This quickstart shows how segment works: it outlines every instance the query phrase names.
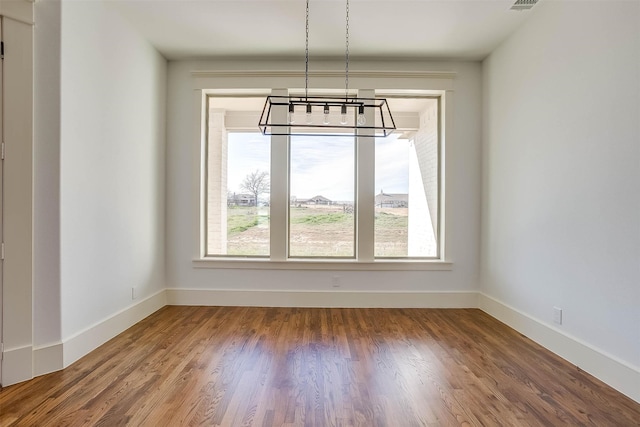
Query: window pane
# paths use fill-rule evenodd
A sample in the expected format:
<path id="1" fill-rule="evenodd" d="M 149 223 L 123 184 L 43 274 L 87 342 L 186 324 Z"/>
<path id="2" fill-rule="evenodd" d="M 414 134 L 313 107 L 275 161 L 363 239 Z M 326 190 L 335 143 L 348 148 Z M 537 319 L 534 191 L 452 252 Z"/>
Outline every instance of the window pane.
<path id="1" fill-rule="evenodd" d="M 212 255 L 255 256 L 268 256 L 270 248 L 269 230 L 269 204 L 270 138 L 258 133 L 229 133 L 223 127 L 224 120 L 215 120 L 210 113 L 208 155 L 207 254 Z"/>
<path id="2" fill-rule="evenodd" d="M 291 137 L 290 146 L 290 195 L 291 199 L 289 214 L 289 257 L 355 257 L 355 247 L 354 192 L 355 184 L 355 137 L 303 137 Z"/>
<path id="3" fill-rule="evenodd" d="M 375 246 L 374 253 L 376 257 L 438 257 L 438 178 L 439 174 L 438 151 L 438 106 L 436 98 L 423 101 L 425 106 L 419 113 L 420 128 L 409 138 L 403 138 L 395 134 L 389 137 L 376 139 L 375 195 Z"/>

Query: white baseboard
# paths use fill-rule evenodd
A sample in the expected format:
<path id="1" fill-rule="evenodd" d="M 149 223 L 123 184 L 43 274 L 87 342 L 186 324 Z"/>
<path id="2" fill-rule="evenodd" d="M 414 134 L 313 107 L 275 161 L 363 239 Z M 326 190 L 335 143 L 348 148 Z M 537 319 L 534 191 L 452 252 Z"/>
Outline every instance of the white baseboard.
<path id="1" fill-rule="evenodd" d="M 506 324 L 554 353 L 604 382 L 634 400 L 640 403 L 640 370 L 609 354 L 536 319 L 485 294 L 478 293 L 478 307 L 493 317 Z"/>
<path id="2" fill-rule="evenodd" d="M 36 376 L 43 375 L 63 369 L 63 356 L 64 352 L 63 347 L 64 346 L 62 342 L 50 345 L 34 348 L 33 353 L 34 360 L 33 363 L 33 375 Z"/>
<path id="3" fill-rule="evenodd" d="M 276 291 L 242 290 L 174 289 L 167 289 L 167 305 L 221 306 L 252 306 L 275 307 L 328 307 L 373 308 L 378 307 L 401 308 L 477 308 L 477 292 L 380 292 L 364 291 L 360 292 L 352 291 Z"/>
<path id="4" fill-rule="evenodd" d="M 5 349 L 3 353 L 3 357 L 1 361 L 2 365 L 2 386 L 7 386 L 31 379 L 33 378 L 33 350 L 32 346 L 26 346 L 10 349 Z"/>
<path id="5" fill-rule="evenodd" d="M 164 289 L 87 328 L 62 342 L 36 348 L 29 346 L 6 350 L 3 355 L 2 366 L 2 385 L 7 386 L 31 379 L 35 376 L 43 375 L 63 369 L 130 327 L 161 308 L 167 305 L 166 292 Z"/>
<path id="6" fill-rule="evenodd" d="M 122 310 L 119 312 L 64 340 L 63 347 L 63 367 L 65 368 L 79 359 L 122 332 L 161 308 L 167 304 L 165 289 L 151 296 Z"/>

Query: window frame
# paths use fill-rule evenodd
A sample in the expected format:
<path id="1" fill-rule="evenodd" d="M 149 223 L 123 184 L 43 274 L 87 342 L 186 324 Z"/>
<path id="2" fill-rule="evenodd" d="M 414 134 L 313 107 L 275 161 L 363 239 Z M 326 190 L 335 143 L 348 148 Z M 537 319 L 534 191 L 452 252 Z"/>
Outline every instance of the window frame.
<path id="1" fill-rule="evenodd" d="M 357 240 L 358 232 L 357 208 L 358 204 L 357 195 L 358 195 L 357 180 L 358 163 L 357 154 L 358 138 L 355 133 L 347 137 L 353 139 L 353 166 L 354 170 L 353 181 L 353 190 L 354 196 L 353 205 L 354 209 L 353 216 L 353 239 L 352 243 L 353 255 L 326 257 L 328 256 L 312 255 L 303 256 L 301 255 L 291 255 L 291 203 L 288 204 L 287 213 L 288 217 L 287 226 L 287 248 L 286 252 L 288 260 L 352 260 L 356 260 L 358 256 L 358 244 Z M 291 147 L 292 147 L 290 138 L 288 144 L 288 160 L 287 187 L 289 199 L 291 199 L 291 179 L 292 175 L 291 170 Z M 345 137 L 343 134 L 341 137 Z"/>
<path id="2" fill-rule="evenodd" d="M 293 75 L 304 76 L 298 72 L 263 72 L 258 79 L 255 72 L 192 72 L 194 87 L 194 106 L 200 114 L 195 114 L 200 145 L 194 179 L 199 201 L 198 217 L 194 224 L 194 238 L 197 251 L 192 261 L 193 268 L 211 268 L 337 270 L 451 270 L 449 235 L 446 231 L 447 218 L 450 212 L 446 190 L 448 180 L 445 150 L 447 144 L 451 144 L 453 104 L 453 72 L 422 73 L 410 72 L 362 72 L 349 74 L 357 87 L 384 87 L 384 90 L 358 89 L 358 96 L 367 97 L 395 95 L 409 97 L 417 91 L 424 95 L 438 96 L 440 100 L 439 119 L 439 151 L 438 256 L 433 258 L 374 258 L 375 145 L 371 136 L 359 134 L 356 138 L 356 247 L 355 258 L 288 258 L 288 232 L 289 184 L 288 179 L 289 145 L 287 136 L 272 137 L 271 156 L 271 171 L 284 171 L 271 177 L 271 248 L 269 257 L 206 256 L 206 229 L 207 125 L 207 100 L 209 96 L 251 96 L 286 95 L 290 92 L 286 89 L 263 90 L 264 87 L 276 87 L 279 80 L 292 80 Z M 323 72 L 323 88 L 338 87 L 343 75 L 339 72 Z M 370 232 L 361 233 L 363 226 Z M 254 119 L 257 124 L 259 112 Z"/>

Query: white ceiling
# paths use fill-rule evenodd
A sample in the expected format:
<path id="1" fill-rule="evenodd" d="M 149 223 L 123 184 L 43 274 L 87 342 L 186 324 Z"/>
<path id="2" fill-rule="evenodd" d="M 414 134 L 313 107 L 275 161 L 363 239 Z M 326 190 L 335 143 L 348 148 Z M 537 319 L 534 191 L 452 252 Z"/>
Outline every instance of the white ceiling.
<path id="1" fill-rule="evenodd" d="M 211 57 L 248 57 L 263 56 L 304 57 L 305 37 L 305 0 L 108 0 L 109 4 L 118 10 L 168 59 L 177 59 Z M 531 12 L 509 10 L 515 0 L 350 0 L 350 50 L 352 57 L 371 58 L 402 58 L 483 59 L 523 22 Z M 310 0 L 310 57 L 343 57 L 345 50 L 345 0 Z"/>

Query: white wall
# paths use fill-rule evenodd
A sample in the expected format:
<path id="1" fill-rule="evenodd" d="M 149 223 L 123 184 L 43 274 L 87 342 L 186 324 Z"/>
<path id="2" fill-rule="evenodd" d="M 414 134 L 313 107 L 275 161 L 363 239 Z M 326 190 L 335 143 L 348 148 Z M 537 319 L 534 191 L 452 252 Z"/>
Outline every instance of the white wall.
<path id="1" fill-rule="evenodd" d="M 34 2 L 34 12 L 36 21 L 34 51 L 34 88 L 38 101 L 34 106 L 35 125 L 34 130 L 34 250 L 33 339 L 36 347 L 59 343 L 61 338 L 60 261 L 60 88 L 61 38 L 60 21 L 61 5 L 60 1 L 51 0 Z"/>
<path id="2" fill-rule="evenodd" d="M 166 61 L 153 47 L 130 28 L 128 24 L 104 2 L 63 1 L 61 13 L 61 95 L 60 240 L 61 310 L 62 339 L 66 340 L 99 322 L 119 312 L 132 304 L 132 287 L 136 287 L 140 300 L 164 288 L 164 150 L 166 75 Z"/>
<path id="3" fill-rule="evenodd" d="M 481 291 L 494 301 L 585 346 L 628 368 L 633 375 L 627 379 L 622 368 L 618 377 L 607 368 L 594 373 L 636 399 L 640 399 L 640 187 L 640 2 L 602 1 L 598 2 L 540 2 L 527 22 L 483 63 L 484 120 Z M 551 345 L 552 349 L 577 364 L 589 363 L 583 352 L 565 352 L 562 345 Z M 552 306 L 563 308 L 562 325 L 553 324 Z"/>
<path id="4" fill-rule="evenodd" d="M 351 70 L 457 71 L 454 83 L 454 142 L 446 148 L 452 167 L 449 194 L 452 211 L 451 223 L 447 225 L 451 238 L 451 258 L 454 263 L 452 271 L 343 271 L 336 273 L 331 271 L 195 269 L 191 262 L 197 255 L 194 233 L 198 203 L 197 181 L 193 177 L 199 166 L 199 136 L 194 128 L 200 112 L 194 109 L 194 91 L 190 72 L 194 70 L 218 71 L 227 70 L 300 70 L 303 65 L 300 61 L 261 61 L 193 61 L 169 62 L 168 97 L 167 171 L 167 286 L 171 288 L 312 291 L 331 291 L 331 275 L 337 274 L 341 277 L 342 291 L 475 291 L 478 285 L 479 265 L 479 216 L 481 116 L 481 76 L 479 63 L 391 62 L 376 63 L 352 61 Z M 316 63 L 315 67 L 341 70 L 345 64 L 339 62 Z M 288 82 L 290 87 L 305 86 L 302 80 Z"/>

